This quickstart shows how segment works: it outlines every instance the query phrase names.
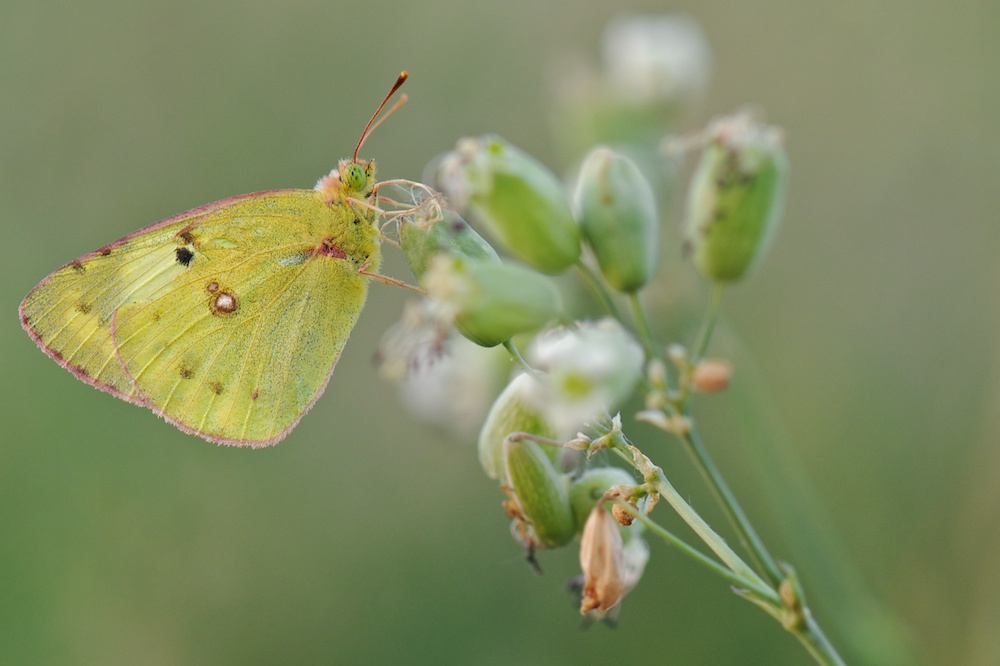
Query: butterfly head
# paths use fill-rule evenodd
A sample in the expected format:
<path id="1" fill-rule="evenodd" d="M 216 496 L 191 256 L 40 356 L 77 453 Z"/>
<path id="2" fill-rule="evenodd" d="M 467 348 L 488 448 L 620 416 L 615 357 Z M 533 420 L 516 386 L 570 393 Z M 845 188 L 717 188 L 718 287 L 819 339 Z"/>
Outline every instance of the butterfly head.
<path id="1" fill-rule="evenodd" d="M 408 77 L 407 71 L 402 71 L 390 90 L 369 120 L 359 139 L 351 159 L 340 161 L 337 169 L 320 179 L 315 188 L 327 204 L 343 203 L 348 199 L 370 199 L 375 193 L 375 164 L 373 160 L 361 160 L 358 155 L 367 138 L 376 127 L 406 101 L 406 95 L 402 96 L 392 108 L 376 122 L 376 119 L 386 104 Z"/>
<path id="2" fill-rule="evenodd" d="M 375 189 L 375 172 L 376 168 L 374 160 L 345 160 L 339 162 L 338 167 L 318 181 L 315 188 L 320 194 L 324 202 L 330 205 L 338 203 L 343 203 L 348 199 L 371 199 Z"/>

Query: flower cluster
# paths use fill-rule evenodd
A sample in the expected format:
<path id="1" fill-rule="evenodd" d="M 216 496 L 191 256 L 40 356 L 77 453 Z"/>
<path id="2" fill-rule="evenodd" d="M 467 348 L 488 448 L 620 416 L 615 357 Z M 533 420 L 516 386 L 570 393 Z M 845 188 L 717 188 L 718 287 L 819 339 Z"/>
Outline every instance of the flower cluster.
<path id="1" fill-rule="evenodd" d="M 582 574 L 581 613 L 605 616 L 640 579 L 649 554 L 642 530 L 660 491 L 652 481 L 654 466 L 633 464 L 634 472 L 613 464 L 605 450 L 613 450 L 628 461 L 649 460 L 631 453 L 617 415 L 640 389 L 647 400 L 639 418 L 676 434 L 691 426 L 685 407 L 688 391 L 709 392 L 724 389 L 731 373 L 728 363 L 666 348 L 655 340 L 642 309 L 641 296 L 658 285 L 663 217 L 661 171 L 643 161 L 659 152 L 667 129 L 658 124 L 657 137 L 644 132 L 642 145 L 596 145 L 584 156 L 569 187 L 535 157 L 494 135 L 464 139 L 436 162 L 434 178 L 449 205 L 419 206 L 397 219 L 399 244 L 429 303 L 417 309 L 424 334 L 410 336 L 443 350 L 457 334 L 484 348 L 503 346 L 520 367 L 489 407 L 478 436 L 478 454 L 484 473 L 500 485 L 513 533 L 535 564 L 537 551 L 578 543 Z M 779 132 L 744 113 L 714 121 L 694 144 L 702 150 L 688 192 L 685 216 L 686 246 L 697 270 L 713 284 L 738 280 L 760 261 L 779 218 L 787 167 Z M 683 72 L 683 63 L 703 65 L 700 36 L 686 23 L 634 20 L 615 23 L 606 43 L 632 65 L 611 64 L 614 84 L 603 86 L 593 108 L 624 110 L 680 104 L 682 96 L 700 91 L 706 71 Z M 468 408 L 469 382 L 435 383 L 432 396 L 447 407 L 430 410 L 438 420 Z M 576 311 L 562 295 L 572 270 L 594 289 L 604 313 Z M 683 54 L 653 49 L 661 31 L 689 37 Z M 621 305 L 633 308 L 633 317 L 623 318 Z"/>

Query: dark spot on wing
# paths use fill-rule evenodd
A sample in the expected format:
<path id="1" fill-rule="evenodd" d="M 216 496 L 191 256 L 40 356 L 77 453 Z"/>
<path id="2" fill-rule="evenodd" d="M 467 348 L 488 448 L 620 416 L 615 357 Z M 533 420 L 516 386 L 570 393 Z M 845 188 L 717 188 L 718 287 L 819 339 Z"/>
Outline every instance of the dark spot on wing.
<path id="1" fill-rule="evenodd" d="M 112 247 L 104 247 L 99 250 L 100 257 L 101 256 L 106 256 L 110 255 L 112 251 Z"/>
<path id="2" fill-rule="evenodd" d="M 194 236 L 189 229 L 179 232 L 178 236 L 182 239 L 188 244 L 194 244 Z"/>
<path id="3" fill-rule="evenodd" d="M 180 247 L 175 250 L 176 258 L 177 262 L 185 266 L 189 265 L 194 257 L 194 253 L 186 247 Z"/>
<path id="4" fill-rule="evenodd" d="M 251 395 L 251 399 L 252 401 L 256 401 L 257 400 L 259 396 L 259 392 L 255 389 L 252 393 Z"/>
<path id="5" fill-rule="evenodd" d="M 181 378 L 186 379 L 191 379 L 194 375 L 194 371 L 182 364 L 179 368 L 179 373 Z"/>
<path id="6" fill-rule="evenodd" d="M 82 273 L 86 270 L 82 263 L 78 260 L 77 260 L 70 263 L 69 265 L 75 272 Z"/>
<path id="7" fill-rule="evenodd" d="M 214 394 L 219 395 L 223 392 L 223 386 L 221 382 L 217 381 L 213 381 L 208 384 L 210 389 Z"/>
<path id="8" fill-rule="evenodd" d="M 91 309 L 91 305 L 88 303 L 82 301 L 76 304 L 76 309 L 79 313 L 84 314 L 89 313 Z"/>

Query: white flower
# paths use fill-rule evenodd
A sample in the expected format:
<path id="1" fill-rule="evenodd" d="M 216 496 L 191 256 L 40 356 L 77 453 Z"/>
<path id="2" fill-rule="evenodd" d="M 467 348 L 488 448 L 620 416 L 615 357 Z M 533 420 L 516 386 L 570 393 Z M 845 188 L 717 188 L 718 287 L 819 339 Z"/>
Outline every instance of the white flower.
<path id="1" fill-rule="evenodd" d="M 573 431 L 588 422 L 602 416 L 631 394 L 641 374 L 644 357 L 642 348 L 628 332 L 614 319 L 605 319 L 595 323 L 579 324 L 574 328 L 549 331 L 535 339 L 528 351 L 528 361 L 544 373 L 541 381 L 532 383 L 535 393 L 534 398 L 556 428 L 562 431 Z"/>
<path id="2" fill-rule="evenodd" d="M 385 379 L 398 384 L 400 399 L 409 412 L 424 422 L 440 426 L 462 437 L 474 435 L 503 384 L 509 364 L 507 354 L 501 349 L 485 349 L 456 334 L 428 301 L 407 303 L 401 321 L 387 331 L 380 345 L 378 354 L 380 375 Z"/>
<path id="3" fill-rule="evenodd" d="M 701 27 L 694 19 L 681 15 L 623 15 L 612 20 L 605 29 L 603 37 L 603 56 L 607 79 L 618 93 L 636 103 L 665 101 L 685 103 L 698 100 L 707 88 L 711 67 L 711 52 Z"/>

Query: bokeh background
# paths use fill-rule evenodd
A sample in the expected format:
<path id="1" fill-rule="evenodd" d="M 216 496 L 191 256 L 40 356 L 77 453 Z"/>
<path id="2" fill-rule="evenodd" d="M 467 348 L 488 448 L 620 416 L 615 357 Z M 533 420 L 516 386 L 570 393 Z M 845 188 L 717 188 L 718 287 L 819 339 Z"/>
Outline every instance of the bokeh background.
<path id="1" fill-rule="evenodd" d="M 762 270 L 729 294 L 716 351 L 734 357 L 738 378 L 731 392 L 699 404 L 708 443 L 769 545 L 801 570 L 818 616 L 853 663 L 878 663 L 856 651 L 866 638 L 897 634 L 909 646 L 881 663 L 1000 664 L 1000 318 L 997 304 L 1000 194 L 1000 4 L 899 0 L 802 3 L 789 0 L 673 2 L 365 2 L 169 2 L 8 0 L 0 5 L 0 315 L 0 664 L 247 664 L 302 663 L 572 664 L 648 660 L 673 664 L 805 664 L 809 658 L 777 624 L 659 542 L 640 586 L 626 599 L 619 627 L 582 629 L 563 582 L 576 571 L 573 549 L 543 554 L 544 577 L 532 573 L 508 533 L 497 487 L 481 474 L 472 445 L 421 424 L 403 412 L 393 387 L 378 379 L 371 360 L 382 332 L 398 317 L 405 294 L 377 285 L 325 396 L 285 443 L 265 451 L 226 450 L 184 435 L 149 413 L 84 386 L 37 351 L 17 323 L 17 302 L 51 269 L 139 227 L 182 210 L 237 193 L 280 187 L 308 187 L 352 148 L 364 121 L 400 69 L 410 70 L 410 103 L 367 144 L 383 176 L 419 178 L 425 163 L 464 135 L 495 131 L 559 169 L 566 167 L 550 133 L 553 65 L 572 52 L 596 59 L 602 26 L 617 11 L 686 12 L 701 23 L 715 55 L 711 90 L 680 127 L 696 129 L 712 115 L 754 102 L 787 131 L 793 177 L 784 225 Z M 689 341 L 702 289 L 673 246 L 664 257 L 677 279 L 659 294 L 681 312 L 660 314 L 664 329 Z M 641 430 L 645 448 L 714 524 L 725 527 L 680 450 Z M 389 258 L 387 272 L 407 276 L 399 257 Z"/>

